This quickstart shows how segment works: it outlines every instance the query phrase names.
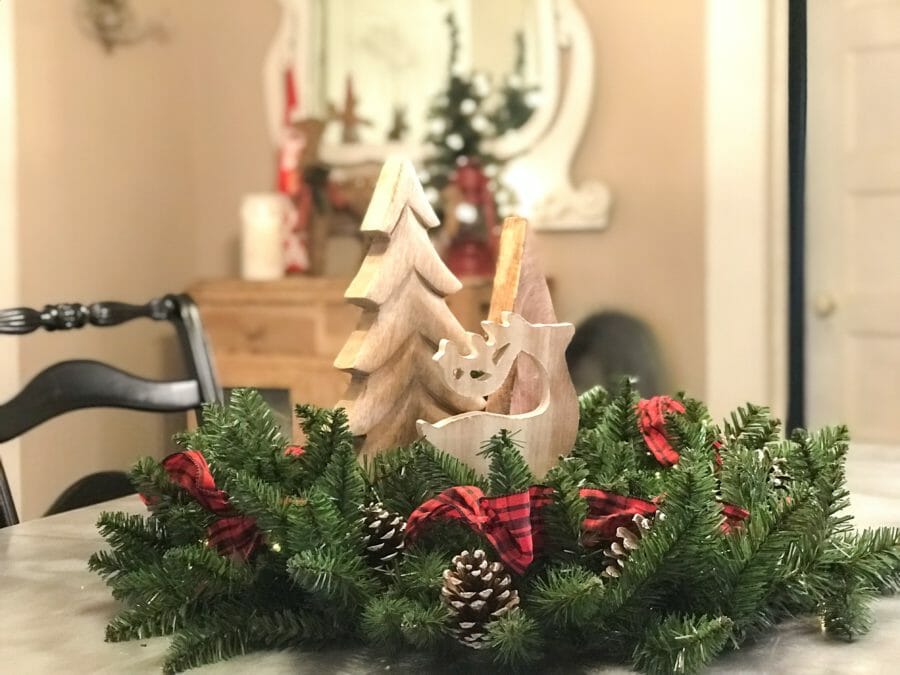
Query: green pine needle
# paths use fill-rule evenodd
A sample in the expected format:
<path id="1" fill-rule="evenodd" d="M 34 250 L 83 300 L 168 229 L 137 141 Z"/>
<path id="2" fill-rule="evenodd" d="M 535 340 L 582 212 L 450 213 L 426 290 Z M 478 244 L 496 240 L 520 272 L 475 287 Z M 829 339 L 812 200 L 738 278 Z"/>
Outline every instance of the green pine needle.
<path id="1" fill-rule="evenodd" d="M 516 608 L 497 619 L 487 624 L 487 643 L 496 662 L 506 667 L 518 668 L 537 661 L 542 656 L 543 646 L 543 639 L 539 624 L 532 618 L 525 614 L 523 610 Z"/>
<path id="2" fill-rule="evenodd" d="M 528 489 L 536 480 L 527 463 L 522 456 L 519 445 L 508 431 L 503 430 L 483 444 L 479 455 L 486 457 L 489 461 L 489 475 L 490 495 L 496 496 L 517 493 Z"/>
<path id="3" fill-rule="evenodd" d="M 540 619 L 545 625 L 558 629 L 569 629 L 590 624 L 604 593 L 604 586 L 599 576 L 587 569 L 569 564 L 568 566 L 550 568 L 544 577 L 536 582 L 531 592 L 529 601 L 535 617 Z"/>
<path id="4" fill-rule="evenodd" d="M 371 573 L 364 561 L 357 553 L 331 545 L 324 545 L 318 548 L 302 551 L 288 560 L 287 566 L 290 576 L 299 587 L 319 597 L 325 602 L 334 603 L 345 609 L 350 608 L 357 610 L 368 602 L 377 588 Z"/>
<path id="5" fill-rule="evenodd" d="M 662 621 L 654 624 L 647 630 L 635 650 L 632 658 L 636 668 L 642 672 L 651 675 L 677 673 L 691 674 L 701 672 L 717 655 L 725 645 L 730 635 L 732 624 L 728 617 L 684 616 L 669 616 Z"/>

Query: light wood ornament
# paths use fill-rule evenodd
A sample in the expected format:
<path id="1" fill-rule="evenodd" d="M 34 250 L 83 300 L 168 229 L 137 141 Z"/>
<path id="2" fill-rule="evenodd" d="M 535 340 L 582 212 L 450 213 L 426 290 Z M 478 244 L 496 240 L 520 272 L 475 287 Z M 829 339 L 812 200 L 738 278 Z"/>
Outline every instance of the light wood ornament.
<path id="1" fill-rule="evenodd" d="M 488 320 L 498 322 L 504 311 L 512 311 L 534 324 L 550 324 L 558 322 L 545 276 L 540 267 L 534 239 L 526 219 L 518 217 L 509 217 L 504 219 Z M 529 355 L 520 357 L 501 388 L 488 397 L 486 411 L 506 414 L 518 414 L 535 409 L 540 402 L 542 389 L 540 372 Z M 570 392 L 565 392 L 565 400 L 578 401 L 573 385 Z"/>
<path id="2" fill-rule="evenodd" d="M 540 477 L 554 464 L 558 456 L 571 450 L 577 433 L 578 407 L 565 361 L 565 350 L 574 333 L 574 327 L 570 323 L 532 324 L 516 314 L 504 312 L 499 323 L 488 321 L 481 323 L 488 338 L 468 332 L 463 354 L 458 343 L 443 339 L 433 359 L 441 365 L 441 371 L 447 383 L 458 393 L 465 396 L 485 396 L 499 388 L 521 355 L 526 354 L 533 358 L 541 381 L 540 401 L 534 409 L 520 414 L 503 414 L 487 412 L 472 412 L 456 415 L 433 424 L 422 420 L 417 423 L 419 433 L 436 446 L 479 470 L 485 471 L 489 467 L 486 459 L 478 454 L 483 443 L 501 430 L 508 430 L 522 446 L 523 455 L 534 473 Z"/>
<path id="3" fill-rule="evenodd" d="M 467 335 L 443 299 L 463 287 L 440 259 L 429 238 L 427 230 L 440 224 L 424 193 L 411 162 L 401 158 L 389 158 L 382 170 L 360 230 L 372 238 L 368 253 L 344 297 L 364 310 L 358 324 L 334 362 L 335 367 L 351 374 L 351 384 L 339 406 L 347 409 L 351 433 L 359 438 L 361 454 L 370 456 L 399 445 L 406 445 L 416 438 L 416 420 L 435 421 L 460 412 L 479 410 L 484 407 L 484 398 L 455 391 L 441 374 L 441 368 L 432 358 L 442 337 L 462 344 Z"/>

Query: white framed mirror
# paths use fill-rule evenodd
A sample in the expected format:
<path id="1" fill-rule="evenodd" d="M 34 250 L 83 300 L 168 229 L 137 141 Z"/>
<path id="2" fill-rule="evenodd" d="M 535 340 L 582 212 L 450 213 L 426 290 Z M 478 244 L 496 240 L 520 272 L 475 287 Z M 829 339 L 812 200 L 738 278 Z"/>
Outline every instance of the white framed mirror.
<path id="1" fill-rule="evenodd" d="M 582 136 L 593 96 L 594 55 L 590 32 L 574 0 L 511 0 L 505 3 L 461 0 L 280 0 L 284 12 L 264 66 L 264 85 L 270 133 L 275 144 L 282 139 L 287 95 L 285 72 L 292 71 L 294 104 L 289 115 L 295 120 L 311 118 L 328 120 L 318 150 L 321 161 L 337 168 L 384 160 L 388 155 L 400 153 L 420 162 L 429 150 L 423 141 L 428 129 L 427 107 L 446 87 L 450 72 L 452 42 L 447 17 L 452 14 L 457 38 L 456 67 L 463 71 L 483 73 L 495 90 L 512 77 L 530 90 L 530 112 L 520 117 L 517 126 L 485 144 L 485 149 L 505 163 L 501 179 L 516 194 L 517 210 L 540 229 L 599 229 L 607 226 L 611 199 L 609 189 L 597 180 L 574 185 L 570 175 L 571 160 Z M 343 115 L 358 121 L 349 128 L 337 119 Z"/>

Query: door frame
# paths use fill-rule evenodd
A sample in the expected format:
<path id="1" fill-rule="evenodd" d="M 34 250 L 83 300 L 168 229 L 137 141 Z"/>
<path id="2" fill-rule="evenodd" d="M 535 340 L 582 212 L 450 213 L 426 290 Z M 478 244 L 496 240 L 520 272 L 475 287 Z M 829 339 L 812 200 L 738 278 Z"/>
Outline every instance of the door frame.
<path id="1" fill-rule="evenodd" d="M 18 263 L 17 200 L 17 110 L 15 78 L 14 2 L 0 2 L 0 308 L 14 306 L 20 302 Z M 18 339 L 0 339 L 0 401 L 6 400 L 19 389 L 20 373 Z M 14 499 L 21 512 L 21 452 L 19 442 L 15 439 L 0 446 L 4 466 Z"/>
<path id="2" fill-rule="evenodd" d="M 735 2 L 731 0 L 706 0 L 706 145 L 705 149 L 706 191 L 706 395 L 711 412 L 717 419 L 747 401 L 769 405 L 777 417 L 783 418 L 788 408 L 788 121 L 787 110 L 788 0 L 763 0 L 756 2 Z"/>

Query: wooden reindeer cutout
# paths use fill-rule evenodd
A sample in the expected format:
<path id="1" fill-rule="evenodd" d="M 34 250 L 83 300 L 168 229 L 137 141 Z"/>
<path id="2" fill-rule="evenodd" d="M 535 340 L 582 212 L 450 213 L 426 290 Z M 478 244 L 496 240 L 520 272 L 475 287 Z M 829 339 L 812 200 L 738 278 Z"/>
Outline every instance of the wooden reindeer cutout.
<path id="1" fill-rule="evenodd" d="M 458 393 L 445 381 L 432 358 L 441 338 L 462 342 L 466 333 L 443 300 L 462 285 L 441 261 L 426 232 L 439 224 L 409 160 L 390 158 L 383 167 L 361 228 L 373 241 L 360 269 L 345 294 L 346 300 L 364 309 L 358 325 L 335 360 L 335 367 L 351 374 L 351 383 L 344 400 L 337 404 L 347 410 L 351 432 L 359 438 L 362 455 L 371 455 L 396 446 L 408 444 L 415 439 L 417 419 L 435 421 L 459 412 L 483 409 L 485 403 L 482 397 Z"/>
<path id="2" fill-rule="evenodd" d="M 500 322 L 485 321 L 481 324 L 487 337 L 467 332 L 466 353 L 461 355 L 458 344 L 444 339 L 434 357 L 448 385 L 462 396 L 488 396 L 501 388 L 521 355 L 528 355 L 539 376 L 541 385 L 537 406 L 533 409 L 516 415 L 490 412 L 472 412 L 456 415 L 432 424 L 421 419 L 417 424 L 419 433 L 438 447 L 480 470 L 487 470 L 487 461 L 478 455 L 482 443 L 503 429 L 508 430 L 523 447 L 523 455 L 536 475 L 543 475 L 554 463 L 558 455 L 568 452 L 574 444 L 578 421 L 578 403 L 565 361 L 565 350 L 575 331 L 571 323 L 533 324 L 516 314 L 504 311 Z"/>

